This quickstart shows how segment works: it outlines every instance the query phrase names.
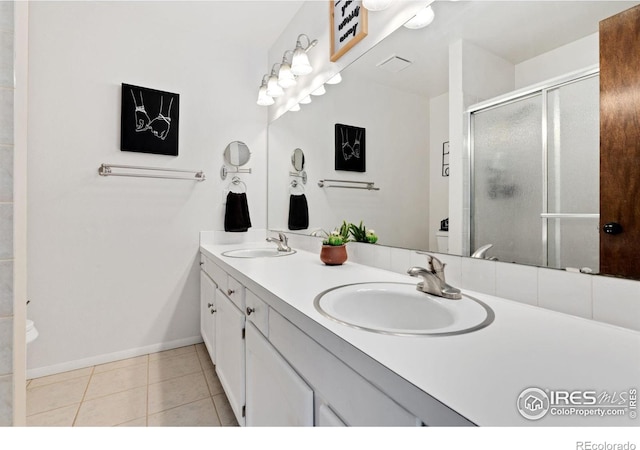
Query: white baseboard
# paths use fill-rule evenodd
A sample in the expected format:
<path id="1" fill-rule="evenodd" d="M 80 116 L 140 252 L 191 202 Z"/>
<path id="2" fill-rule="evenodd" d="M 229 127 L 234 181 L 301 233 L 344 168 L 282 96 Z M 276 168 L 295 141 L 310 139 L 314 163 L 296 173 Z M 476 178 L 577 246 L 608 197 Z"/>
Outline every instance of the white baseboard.
<path id="1" fill-rule="evenodd" d="M 202 343 L 202 337 L 199 335 L 172 341 L 160 343 L 138 348 L 129 349 L 112 353 L 99 355 L 87 358 L 52 365 L 38 368 L 27 368 L 27 379 L 32 379 L 55 374 L 111 362 L 135 357 L 195 344 Z"/>

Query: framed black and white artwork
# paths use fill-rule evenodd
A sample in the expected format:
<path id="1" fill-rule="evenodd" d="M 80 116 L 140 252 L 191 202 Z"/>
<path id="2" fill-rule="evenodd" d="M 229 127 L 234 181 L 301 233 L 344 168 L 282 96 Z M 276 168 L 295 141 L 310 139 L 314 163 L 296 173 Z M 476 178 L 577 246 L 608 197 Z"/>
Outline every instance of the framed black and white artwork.
<path id="1" fill-rule="evenodd" d="M 178 152 L 179 94 L 161 91 L 122 83 L 121 137 L 121 151 L 137 152 L 177 156 Z"/>
<path id="2" fill-rule="evenodd" d="M 366 172 L 366 165 L 365 128 L 341 124 L 335 124 L 335 170 L 362 172 Z"/>

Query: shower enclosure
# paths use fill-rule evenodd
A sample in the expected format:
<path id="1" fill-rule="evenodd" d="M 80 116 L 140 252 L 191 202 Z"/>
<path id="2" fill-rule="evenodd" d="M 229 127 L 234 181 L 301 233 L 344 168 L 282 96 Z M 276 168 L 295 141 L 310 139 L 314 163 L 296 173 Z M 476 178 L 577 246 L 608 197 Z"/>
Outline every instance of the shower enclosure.
<path id="1" fill-rule="evenodd" d="M 598 213 L 599 209 L 599 80 L 597 68 L 489 102 L 478 105 L 469 111 L 470 185 L 470 252 L 486 244 L 494 244 L 487 255 L 503 261 L 560 268 L 569 267 L 599 269 Z"/>

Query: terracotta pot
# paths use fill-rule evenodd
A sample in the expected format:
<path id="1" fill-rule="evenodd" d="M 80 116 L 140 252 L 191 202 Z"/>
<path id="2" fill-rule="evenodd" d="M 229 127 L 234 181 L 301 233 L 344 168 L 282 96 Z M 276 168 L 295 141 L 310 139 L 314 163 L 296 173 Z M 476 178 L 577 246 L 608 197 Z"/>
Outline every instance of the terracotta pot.
<path id="1" fill-rule="evenodd" d="M 346 243 L 340 246 L 323 245 L 320 254 L 320 258 L 323 263 L 330 266 L 343 264 L 347 259 Z"/>

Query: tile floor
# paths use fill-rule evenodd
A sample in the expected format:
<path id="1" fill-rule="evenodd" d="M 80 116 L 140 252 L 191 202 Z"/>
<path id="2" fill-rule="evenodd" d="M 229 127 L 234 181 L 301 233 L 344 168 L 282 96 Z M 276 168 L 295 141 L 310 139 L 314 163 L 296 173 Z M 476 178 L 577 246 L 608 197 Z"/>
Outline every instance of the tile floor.
<path id="1" fill-rule="evenodd" d="M 205 426 L 238 426 L 215 370 L 203 343 L 175 349 L 35 379 L 27 381 L 27 426 L 33 426 Z"/>

